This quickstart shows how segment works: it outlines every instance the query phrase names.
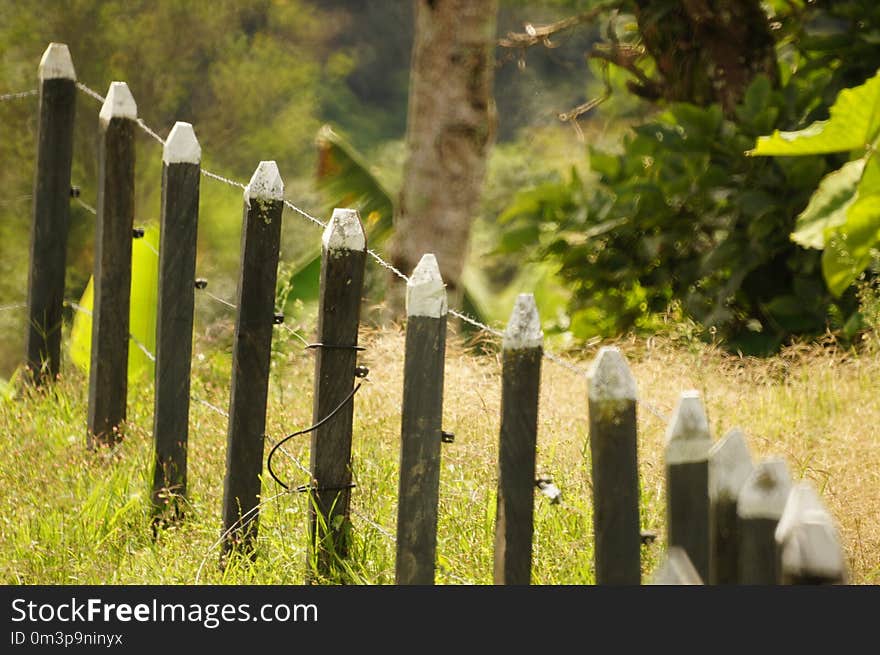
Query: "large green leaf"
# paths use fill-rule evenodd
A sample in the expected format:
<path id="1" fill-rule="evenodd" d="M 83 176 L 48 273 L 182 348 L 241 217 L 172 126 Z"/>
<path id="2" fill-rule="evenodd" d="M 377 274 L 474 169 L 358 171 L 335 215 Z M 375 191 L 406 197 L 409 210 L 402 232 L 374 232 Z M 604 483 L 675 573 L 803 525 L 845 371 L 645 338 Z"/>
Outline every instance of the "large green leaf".
<path id="1" fill-rule="evenodd" d="M 128 365 L 129 384 L 146 377 L 151 379 L 155 365 L 144 349 L 154 355 L 157 312 L 159 231 L 157 226 L 150 226 L 145 231 L 144 237 L 133 241 L 132 256 L 132 271 L 130 305 L 130 335 Z M 70 352 L 72 361 L 87 373 L 90 365 L 93 299 L 93 278 L 90 279 L 78 304 L 79 308 L 75 314 L 70 337 Z"/>
<path id="2" fill-rule="evenodd" d="M 823 253 L 822 262 L 823 273 L 830 289 L 833 294 L 839 297 L 869 264 L 872 256 L 872 250 L 880 239 L 880 193 L 860 196 L 849 208 L 846 223 L 836 230 L 830 230 L 825 239 L 827 244 Z"/>
<path id="3" fill-rule="evenodd" d="M 370 171 L 367 163 L 352 145 L 326 125 L 320 129 L 316 141 L 318 151 L 317 186 L 325 201 L 325 209 L 328 214 L 335 207 L 355 208 L 360 212 L 368 236 L 369 244 L 379 245 L 391 234 L 393 215 L 393 203 L 391 195 Z"/>
<path id="4" fill-rule="evenodd" d="M 792 240 L 805 247 L 820 249 L 825 247 L 824 234 L 831 228 L 839 227 L 845 223 L 848 209 L 856 199 L 857 187 L 865 168 L 866 158 L 861 158 L 847 163 L 839 169 L 827 175 L 813 194 L 806 209 L 798 216 L 794 232 L 791 235 Z"/>
<path id="5" fill-rule="evenodd" d="M 876 75 L 860 86 L 843 90 L 830 109 L 830 118 L 825 121 L 818 121 L 799 131 L 786 132 L 777 130 L 771 135 L 759 137 L 754 149 L 749 151 L 749 155 L 792 155 L 823 154 L 867 148 L 874 143 L 880 130 L 880 70 Z"/>

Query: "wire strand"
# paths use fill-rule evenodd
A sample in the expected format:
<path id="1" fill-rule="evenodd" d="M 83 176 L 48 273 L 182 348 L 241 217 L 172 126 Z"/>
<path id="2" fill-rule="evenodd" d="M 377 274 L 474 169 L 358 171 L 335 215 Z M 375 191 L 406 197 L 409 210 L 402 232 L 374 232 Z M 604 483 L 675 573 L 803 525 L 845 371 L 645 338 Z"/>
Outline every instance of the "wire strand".
<path id="1" fill-rule="evenodd" d="M 38 90 L 27 90 L 27 91 L 8 93 L 4 94 L 0 94 L 0 102 L 5 101 L 20 99 L 33 96 L 38 95 Z"/>

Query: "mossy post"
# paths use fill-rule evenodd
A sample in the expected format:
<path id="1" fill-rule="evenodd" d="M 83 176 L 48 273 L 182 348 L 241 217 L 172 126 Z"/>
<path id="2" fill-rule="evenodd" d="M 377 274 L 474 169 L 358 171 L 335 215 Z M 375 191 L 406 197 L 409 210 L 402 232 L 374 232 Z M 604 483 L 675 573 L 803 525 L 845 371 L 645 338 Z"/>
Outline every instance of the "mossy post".
<path id="1" fill-rule="evenodd" d="M 636 384 L 624 357 L 616 347 L 603 347 L 592 364 L 589 376 L 589 433 L 592 467 L 595 580 L 598 585 L 639 585 L 641 578 L 640 553 L 641 542 L 639 512 L 639 486 L 637 452 Z"/>
<path id="2" fill-rule="evenodd" d="M 424 254 L 407 283 L 406 307 L 407 315 L 401 428 L 401 447 L 396 552 L 396 585 L 413 584 L 429 585 L 434 583 L 441 451 L 444 372 L 447 323 L 447 301 L 445 287 L 434 254 Z"/>
<path id="3" fill-rule="evenodd" d="M 310 492 L 309 547 L 310 572 L 324 577 L 331 572 L 334 559 L 347 557 L 350 526 L 349 505 L 352 476 L 351 455 L 353 400 L 349 398 L 353 392 L 356 369 L 359 319 L 366 258 L 366 236 L 357 210 L 335 209 L 323 235 L 318 317 L 313 409 L 313 424 L 325 421 L 311 433 L 310 469 L 313 478 Z"/>
<path id="4" fill-rule="evenodd" d="M 66 251 L 69 227 L 71 185 L 71 171 L 76 90 L 76 75 L 67 45 L 60 43 L 50 43 L 39 64 L 39 115 L 37 131 L 37 156 L 33 192 L 33 218 L 31 232 L 28 290 L 28 327 L 26 349 L 26 361 L 36 385 L 54 380 L 60 371 L 62 312 L 65 284 Z"/>
<path id="5" fill-rule="evenodd" d="M 665 453 L 667 544 L 669 548 L 677 546 L 683 548 L 697 572 L 701 580 L 708 580 L 709 558 L 709 522 L 708 457 L 711 441 L 707 416 L 698 392 L 691 390 L 682 393 L 668 426 Z"/>
<path id="6" fill-rule="evenodd" d="M 179 122 L 174 125 L 164 145 L 158 283 L 158 304 L 156 334 L 155 397 L 153 430 L 154 446 L 154 472 L 152 494 L 153 508 L 165 518 L 175 518 L 182 515 L 183 505 L 179 500 L 186 497 L 187 479 L 187 454 L 195 274 L 201 150 L 191 124 Z"/>
<path id="7" fill-rule="evenodd" d="M 233 341 L 231 390 L 227 442 L 226 470 L 223 499 L 224 541 L 224 554 L 235 548 L 250 555 L 258 530 L 258 505 L 260 500 L 271 345 L 274 323 L 275 295 L 283 205 L 283 183 L 275 161 L 261 161 L 245 189 L 240 270 L 237 292 L 237 314 Z"/>
<path id="8" fill-rule="evenodd" d="M 121 427 L 126 418 L 130 296 L 134 210 L 135 133 L 138 108 L 125 82 L 116 81 L 111 84 L 99 115 L 99 145 L 98 189 L 94 265 L 94 296 L 92 318 L 87 438 L 89 447 L 117 443 L 122 437 Z"/>
<path id="9" fill-rule="evenodd" d="M 846 584 L 848 579 L 844 555 L 834 521 L 810 482 L 802 481 L 792 488 L 775 532 L 778 560 L 779 583 L 788 585 L 807 584 Z"/>
<path id="10" fill-rule="evenodd" d="M 787 466 L 782 458 L 770 458 L 758 464 L 741 489 L 737 500 L 738 564 L 738 584 L 768 585 L 777 584 L 779 577 L 775 533 L 779 520 L 782 515 L 792 484 Z"/>
<path id="11" fill-rule="evenodd" d="M 528 585 L 531 579 L 534 498 L 536 482 L 536 449 L 539 394 L 543 348 L 543 333 L 533 294 L 519 294 L 503 337 L 502 348 L 502 387 L 499 447 L 498 482 L 494 559 L 494 583 L 498 585 Z"/>
<path id="12" fill-rule="evenodd" d="M 733 429 L 710 448 L 709 456 L 709 583 L 715 585 L 737 584 L 739 574 L 737 520 L 737 499 L 740 491 L 754 468 L 744 435 L 739 429 Z"/>

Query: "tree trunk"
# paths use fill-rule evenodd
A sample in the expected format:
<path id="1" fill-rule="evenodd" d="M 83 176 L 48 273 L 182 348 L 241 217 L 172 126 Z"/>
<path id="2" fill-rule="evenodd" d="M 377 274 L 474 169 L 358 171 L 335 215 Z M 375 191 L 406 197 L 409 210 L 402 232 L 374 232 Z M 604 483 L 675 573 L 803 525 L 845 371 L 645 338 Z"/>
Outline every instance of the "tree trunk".
<path id="1" fill-rule="evenodd" d="M 649 88 L 635 83 L 630 83 L 630 89 L 637 94 L 648 97 L 661 97 L 669 101 L 684 101 L 704 106 L 716 102 L 720 104 L 726 115 L 730 116 L 751 81 L 757 74 L 765 74 L 775 83 L 777 79 L 777 62 L 769 22 L 759 0 L 636 0 L 636 15 L 644 46 L 656 63 L 658 83 Z"/>
<path id="2" fill-rule="evenodd" d="M 460 278 L 466 257 L 470 226 L 479 197 L 486 166 L 486 160 L 494 135 L 494 112 L 492 90 L 497 0 L 417 0 L 416 25 L 411 67 L 407 135 L 408 160 L 405 165 L 403 185 L 395 216 L 395 236 L 391 248 L 393 264 L 408 275 L 424 253 L 432 252 L 436 255 L 452 306 L 457 306 L 461 298 Z M 403 287 L 395 283 L 389 286 L 389 308 L 394 318 L 403 316 Z"/>

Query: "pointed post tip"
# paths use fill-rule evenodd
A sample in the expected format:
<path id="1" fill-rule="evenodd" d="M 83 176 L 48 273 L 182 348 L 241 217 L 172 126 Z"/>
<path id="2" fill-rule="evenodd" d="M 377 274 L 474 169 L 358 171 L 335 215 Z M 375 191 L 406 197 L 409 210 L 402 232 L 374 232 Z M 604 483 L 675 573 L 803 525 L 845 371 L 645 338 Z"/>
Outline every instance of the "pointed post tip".
<path id="1" fill-rule="evenodd" d="M 38 68 L 40 80 L 57 79 L 65 79 L 76 80 L 76 75 L 69 49 L 67 44 L 53 42 L 49 44 L 42 57 Z"/>
<path id="2" fill-rule="evenodd" d="M 709 489 L 710 497 L 716 499 L 735 500 L 740 490 L 754 469 L 753 461 L 745 439 L 745 434 L 738 428 L 733 428 L 709 449 Z"/>
<path id="3" fill-rule="evenodd" d="M 742 518 L 759 518 L 777 520 L 781 517 L 792 485 L 791 478 L 787 465 L 784 459 L 780 457 L 773 457 L 760 462 L 754 469 L 740 491 L 737 503 L 737 514 Z"/>
<path id="4" fill-rule="evenodd" d="M 711 446 L 711 440 L 707 415 L 698 391 L 694 390 L 687 390 L 682 393 L 668 425 L 666 435 L 666 461 L 670 464 L 676 464 L 698 462 L 707 460 Z"/>
<path id="5" fill-rule="evenodd" d="M 250 200 L 269 201 L 283 200 L 284 185 L 276 161 L 269 160 L 260 162 L 244 191 L 245 202 L 250 206 Z"/>
<path id="6" fill-rule="evenodd" d="M 106 125 L 113 118 L 137 119 L 137 105 L 126 82 L 117 81 L 113 81 L 110 85 L 108 92 L 99 114 L 100 121 Z"/>
<path id="7" fill-rule="evenodd" d="M 607 346 L 601 348 L 592 364 L 588 374 L 589 390 L 588 394 L 590 399 L 594 401 L 617 400 L 626 400 L 635 401 L 637 396 L 636 383 L 625 358 L 617 347 Z"/>
<path id="8" fill-rule="evenodd" d="M 201 149 L 191 123 L 177 121 L 168 136 L 163 149 L 163 160 L 165 164 L 184 163 L 199 164 L 201 157 Z"/>
<path id="9" fill-rule="evenodd" d="M 447 314 L 447 297 L 446 290 L 435 255 L 429 253 L 423 255 L 407 283 L 406 302 L 407 317 L 421 316 L 439 318 Z"/>
<path id="10" fill-rule="evenodd" d="M 543 347 L 543 333 L 534 295 L 530 294 L 519 294 L 516 300 L 502 340 L 502 347 L 506 350 L 531 349 Z"/>
<path id="11" fill-rule="evenodd" d="M 322 241 L 325 249 L 329 251 L 345 250 L 350 251 L 366 251 L 366 236 L 357 210 L 345 208 L 335 208 L 324 232 Z"/>
<path id="12" fill-rule="evenodd" d="M 775 539 L 778 544 L 782 545 L 796 526 L 803 521 L 813 522 L 825 522 L 833 526 L 833 520 L 823 504 L 820 497 L 812 483 L 806 480 L 802 480 L 791 488 L 784 508 L 775 532 Z"/>

